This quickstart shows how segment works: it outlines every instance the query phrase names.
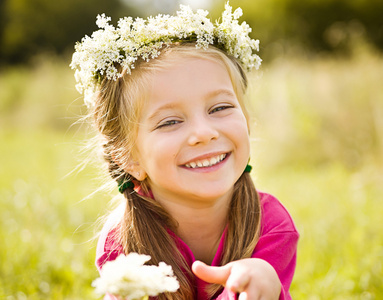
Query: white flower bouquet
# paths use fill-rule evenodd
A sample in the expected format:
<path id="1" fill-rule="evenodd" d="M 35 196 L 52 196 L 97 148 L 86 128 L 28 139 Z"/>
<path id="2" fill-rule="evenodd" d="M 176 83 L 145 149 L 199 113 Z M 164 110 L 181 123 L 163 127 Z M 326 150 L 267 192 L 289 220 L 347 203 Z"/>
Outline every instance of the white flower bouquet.
<path id="1" fill-rule="evenodd" d="M 156 296 L 164 292 L 174 292 L 179 288 L 179 284 L 173 273 L 172 267 L 161 261 L 158 266 L 144 265 L 151 257 L 147 255 L 140 255 L 136 253 L 131 253 L 126 256 L 122 255 L 118 256 L 116 260 L 107 262 L 102 268 L 100 277 L 93 281 L 92 286 L 96 288 L 96 293 L 101 295 L 110 294 L 122 299 L 137 300 L 146 299 L 150 296 Z"/>

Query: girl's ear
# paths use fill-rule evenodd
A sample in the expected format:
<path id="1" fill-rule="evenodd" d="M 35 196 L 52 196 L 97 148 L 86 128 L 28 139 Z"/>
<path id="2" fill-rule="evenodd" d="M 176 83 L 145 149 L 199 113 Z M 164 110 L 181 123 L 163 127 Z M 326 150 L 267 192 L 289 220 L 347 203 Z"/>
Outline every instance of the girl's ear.
<path id="1" fill-rule="evenodd" d="M 123 169 L 137 180 L 139 181 L 143 181 L 147 176 L 147 174 L 143 167 L 137 162 L 128 162 L 127 166 Z"/>
<path id="2" fill-rule="evenodd" d="M 139 181 L 143 181 L 147 176 L 147 174 L 142 166 L 136 161 L 130 158 L 125 164 L 122 164 L 119 159 L 115 158 L 117 157 L 112 156 L 114 161 L 122 168 L 124 169 L 124 171 L 132 176 L 137 180 Z"/>

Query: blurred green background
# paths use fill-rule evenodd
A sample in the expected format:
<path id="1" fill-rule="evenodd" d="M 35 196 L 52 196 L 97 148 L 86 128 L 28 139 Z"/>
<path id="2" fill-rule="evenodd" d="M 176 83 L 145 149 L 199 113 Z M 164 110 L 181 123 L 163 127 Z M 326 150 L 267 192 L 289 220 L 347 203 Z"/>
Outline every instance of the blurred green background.
<path id="1" fill-rule="evenodd" d="M 233 7 L 243 7 L 245 20 L 253 26 L 253 37 L 261 39 L 260 55 L 265 60 L 260 71 L 251 74 L 248 98 L 253 117 L 252 135 L 253 141 L 252 163 L 254 180 L 259 189 L 276 195 L 290 211 L 301 234 L 296 274 L 291 290 L 294 299 L 383 299 L 383 222 L 383 88 L 383 42 L 382 1 L 342 0 L 239 0 L 230 2 Z M 98 275 L 94 266 L 96 222 L 110 208 L 109 201 L 117 191 L 103 191 L 87 197 L 105 183 L 96 162 L 78 171 L 78 166 L 91 155 L 82 153 L 90 134 L 86 124 L 77 121 L 86 113 L 81 97 L 75 90 L 73 72 L 68 67 L 75 42 L 96 29 L 95 16 L 104 12 L 115 20 L 125 15 L 145 16 L 159 12 L 172 13 L 178 8 L 179 1 L 165 0 L 125 1 L 81 0 L 54 1 L 44 0 L 1 0 L 0 5 L 0 236 L 0 299 L 97 299 L 90 284 Z M 194 8 L 210 8 L 214 18 L 223 10 L 224 1 L 200 1 L 187 1 Z"/>

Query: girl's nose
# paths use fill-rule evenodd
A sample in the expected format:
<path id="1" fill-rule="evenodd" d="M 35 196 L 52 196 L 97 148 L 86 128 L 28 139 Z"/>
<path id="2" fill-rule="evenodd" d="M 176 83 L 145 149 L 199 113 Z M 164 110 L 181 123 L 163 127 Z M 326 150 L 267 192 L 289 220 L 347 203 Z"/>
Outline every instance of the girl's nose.
<path id="1" fill-rule="evenodd" d="M 202 118 L 195 118 L 195 120 L 194 121 L 190 123 L 190 133 L 188 139 L 189 145 L 206 144 L 213 140 L 217 139 L 219 137 L 219 133 L 215 126 L 214 126 L 213 122 L 206 117 L 205 118 L 201 117 Z"/>

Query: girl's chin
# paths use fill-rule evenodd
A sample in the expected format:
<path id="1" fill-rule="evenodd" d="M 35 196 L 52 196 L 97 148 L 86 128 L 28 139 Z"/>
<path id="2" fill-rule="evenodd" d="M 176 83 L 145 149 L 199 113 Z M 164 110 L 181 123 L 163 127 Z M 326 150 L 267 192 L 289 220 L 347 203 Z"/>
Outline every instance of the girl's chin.
<path id="1" fill-rule="evenodd" d="M 196 201 L 207 202 L 214 202 L 227 196 L 230 200 L 230 198 L 232 194 L 233 188 L 229 188 L 225 189 L 222 185 L 218 187 L 201 187 L 199 190 L 194 192 L 194 197 L 198 200 Z"/>

